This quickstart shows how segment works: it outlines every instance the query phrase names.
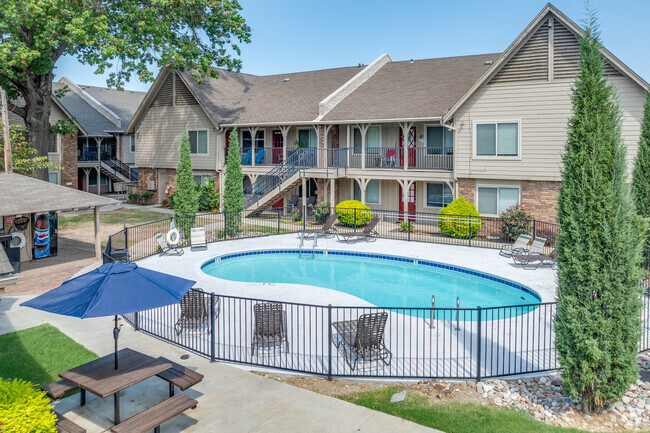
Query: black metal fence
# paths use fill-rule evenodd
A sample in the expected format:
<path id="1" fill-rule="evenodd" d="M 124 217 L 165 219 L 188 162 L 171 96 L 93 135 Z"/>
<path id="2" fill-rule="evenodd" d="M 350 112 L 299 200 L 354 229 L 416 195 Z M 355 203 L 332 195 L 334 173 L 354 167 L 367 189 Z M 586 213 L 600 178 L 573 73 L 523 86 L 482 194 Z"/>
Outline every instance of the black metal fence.
<path id="1" fill-rule="evenodd" d="M 218 295 L 192 289 L 193 301 L 125 315 L 125 319 L 139 330 L 213 360 L 334 377 L 477 379 L 543 372 L 559 368 L 554 342 L 553 320 L 556 309 L 555 303 L 550 303 L 484 308 L 411 308 L 326 306 Z M 376 229 L 380 238 L 492 248 L 498 248 L 514 241 L 503 234 L 500 218 L 451 216 L 436 214 L 373 210 L 372 215 L 381 218 Z M 208 242 L 299 232 L 304 229 L 320 227 L 324 218 L 318 211 L 305 208 L 281 208 L 231 213 L 203 214 L 174 221 L 177 228 L 184 229 L 193 226 L 206 226 Z M 158 253 L 159 247 L 154 237 L 156 233 L 167 233 L 172 221 L 168 219 L 126 228 L 110 237 L 105 250 L 105 261 L 123 261 L 136 260 Z M 546 237 L 546 253 L 554 247 L 558 231 L 557 224 L 531 221 L 526 228 L 529 234 Z M 641 317 L 642 333 L 639 351 L 650 350 L 650 296 L 646 293 Z M 352 217 L 347 228 L 338 226 L 337 231 L 361 229 L 368 219 L 358 211 L 350 210 Z M 378 323 L 368 319 L 386 316 L 382 333 Z M 454 238 L 444 224 L 455 223 Z M 644 267 L 648 269 L 650 253 L 646 249 Z M 271 311 L 255 305 L 272 305 Z M 273 310 L 282 314 L 268 315 Z"/>

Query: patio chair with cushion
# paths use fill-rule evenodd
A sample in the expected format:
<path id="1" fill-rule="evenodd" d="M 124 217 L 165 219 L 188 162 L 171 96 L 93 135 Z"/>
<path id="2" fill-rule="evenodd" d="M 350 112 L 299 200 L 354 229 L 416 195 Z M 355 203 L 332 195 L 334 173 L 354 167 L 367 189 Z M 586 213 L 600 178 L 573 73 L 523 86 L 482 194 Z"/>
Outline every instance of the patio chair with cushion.
<path id="1" fill-rule="evenodd" d="M 200 250 L 207 250 L 207 245 L 206 228 L 204 225 L 199 227 L 195 227 L 191 228 L 190 237 L 190 247 L 191 251 Z"/>
<path id="2" fill-rule="evenodd" d="M 190 290 L 182 299 L 180 305 L 181 312 L 180 317 L 175 324 L 174 327 L 176 334 L 179 335 L 186 329 L 196 330 L 204 327 L 208 327 L 208 333 L 210 333 L 210 328 L 208 324 L 210 316 L 210 303 L 211 295 L 206 293 L 201 288 L 196 288 Z M 214 315 L 215 320 L 218 319 L 220 308 L 220 298 L 215 296 Z"/>
<path id="3" fill-rule="evenodd" d="M 258 303 L 253 306 L 254 318 L 254 322 L 253 339 L 251 345 L 251 355 L 255 355 L 255 348 L 259 349 L 261 348 L 276 347 L 285 343 L 287 352 L 289 351 L 289 344 L 287 336 L 287 318 L 286 313 L 283 309 L 282 304 L 270 302 L 268 303 Z"/>
<path id="4" fill-rule="evenodd" d="M 298 232 L 299 238 L 303 234 L 306 236 L 313 235 L 317 235 L 325 237 L 329 236 L 329 235 L 333 236 L 337 230 L 334 226 L 337 220 L 337 216 L 336 213 L 331 213 L 321 228 L 317 229 L 309 229 Z"/>
<path id="5" fill-rule="evenodd" d="M 359 360 L 366 361 L 376 361 L 380 360 L 386 365 L 390 365 L 392 354 L 385 345 L 384 340 L 384 332 L 388 316 L 388 312 L 380 312 L 361 315 L 357 320 L 343 321 L 331 323 L 335 330 L 339 335 L 339 339 L 335 344 L 338 350 L 341 350 L 348 365 L 354 370 L 357 365 Z"/>
<path id="6" fill-rule="evenodd" d="M 161 250 L 159 256 L 171 255 L 169 254 L 173 253 L 179 256 L 185 253 L 181 246 L 175 245 L 168 245 L 165 239 L 161 233 L 156 233 L 155 238 Z"/>
<path id="7" fill-rule="evenodd" d="M 549 267 L 552 269 L 557 269 L 557 252 L 553 249 L 550 254 L 538 253 L 531 253 L 513 254 L 513 260 L 524 269 L 529 270 L 534 270 L 541 266 Z"/>
<path id="8" fill-rule="evenodd" d="M 378 232 L 376 231 L 376 227 L 379 221 L 379 217 L 372 217 L 370 221 L 364 228 L 361 232 L 356 231 L 340 233 L 335 233 L 339 241 L 344 241 L 347 243 L 355 243 L 359 240 L 362 239 L 368 242 L 374 242 L 378 236 Z"/>
<path id="9" fill-rule="evenodd" d="M 514 253 L 512 256 L 513 261 L 517 264 L 521 265 L 522 261 L 526 261 L 524 256 L 531 255 L 536 255 L 541 254 L 546 243 L 547 239 L 542 237 L 535 237 L 532 243 L 528 249 L 528 251 L 518 253 Z"/>
<path id="10" fill-rule="evenodd" d="M 506 244 L 500 249 L 499 255 L 509 258 L 514 254 L 529 252 L 527 246 L 531 239 L 531 236 L 526 234 L 520 234 L 519 236 L 512 245 Z"/>

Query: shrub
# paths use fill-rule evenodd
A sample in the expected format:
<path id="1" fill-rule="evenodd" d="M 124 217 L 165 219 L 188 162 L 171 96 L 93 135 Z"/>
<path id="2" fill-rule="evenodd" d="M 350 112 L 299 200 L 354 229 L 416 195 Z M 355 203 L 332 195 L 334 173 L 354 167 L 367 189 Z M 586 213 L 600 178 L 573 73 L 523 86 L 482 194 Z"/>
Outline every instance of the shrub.
<path id="1" fill-rule="evenodd" d="M 174 198 L 172 204 L 174 211 L 174 217 L 177 221 L 177 228 L 187 234 L 194 225 L 194 218 L 181 218 L 188 216 L 194 216 L 198 211 L 198 197 L 194 187 L 195 185 L 193 176 L 191 155 L 189 137 L 186 130 L 183 134 L 180 145 L 180 156 L 176 171 L 176 181 L 174 194 Z"/>
<path id="2" fill-rule="evenodd" d="M 164 199 L 163 201 L 162 199 L 161 206 L 164 208 L 169 208 L 170 206 L 170 199 Z"/>
<path id="3" fill-rule="evenodd" d="M 335 209 L 339 221 L 343 226 L 354 227 L 355 225 L 355 216 L 356 218 L 356 225 L 357 227 L 366 225 L 370 220 L 372 216 L 369 207 L 357 200 L 346 200 L 348 201 L 343 201 L 338 204 Z"/>
<path id="4" fill-rule="evenodd" d="M 128 202 L 132 204 L 139 204 L 140 202 L 140 194 L 136 193 L 133 193 L 128 195 Z"/>
<path id="5" fill-rule="evenodd" d="M 292 220 L 295 222 L 297 222 L 302 220 L 302 212 L 298 209 L 294 209 L 292 212 Z"/>
<path id="6" fill-rule="evenodd" d="M 441 231 L 448 236 L 455 238 L 474 238 L 480 230 L 482 226 L 480 215 L 473 204 L 466 201 L 463 197 L 459 197 L 447 206 L 440 210 L 438 224 Z M 470 231 L 470 222 L 471 224 L 471 234 Z"/>
<path id="7" fill-rule="evenodd" d="M 146 205 L 150 204 L 149 203 L 149 199 L 153 196 L 153 193 L 150 191 L 146 191 L 142 193 L 141 198 L 141 204 Z"/>
<path id="8" fill-rule="evenodd" d="M 400 223 L 400 230 L 403 232 L 413 232 L 414 230 L 414 226 L 412 222 L 410 222 L 404 221 Z"/>
<path id="9" fill-rule="evenodd" d="M 518 203 L 507 208 L 508 209 L 500 214 L 500 224 L 502 232 L 507 240 L 514 240 L 521 234 L 529 231 L 530 224 L 533 219 L 533 215 L 527 210 L 526 206 Z"/>
<path id="10" fill-rule="evenodd" d="M 224 200 L 223 207 L 224 211 L 230 212 L 228 216 L 226 230 L 226 235 L 232 236 L 234 234 L 239 232 L 242 218 L 241 212 L 243 208 L 244 197 L 243 192 L 243 174 L 241 166 L 241 157 L 237 129 L 235 127 L 230 134 L 230 143 L 227 155 L 226 173 L 224 183 Z"/>
<path id="11" fill-rule="evenodd" d="M 208 212 L 213 211 L 219 204 L 219 196 L 218 189 L 212 179 L 206 179 L 204 186 L 196 185 L 196 190 L 198 195 L 199 203 L 199 211 Z"/>
<path id="12" fill-rule="evenodd" d="M 315 205 L 311 205 L 309 206 L 312 212 L 315 222 L 321 224 L 325 223 L 330 214 L 330 208 L 329 203 L 323 201 Z"/>
<path id="13" fill-rule="evenodd" d="M 12 380 L 0 380 L 0 431 L 7 433 L 29 432 L 36 433 L 55 433 L 57 430 L 55 426 L 56 419 L 45 393 L 35 389 L 32 383 L 19 379 Z"/>

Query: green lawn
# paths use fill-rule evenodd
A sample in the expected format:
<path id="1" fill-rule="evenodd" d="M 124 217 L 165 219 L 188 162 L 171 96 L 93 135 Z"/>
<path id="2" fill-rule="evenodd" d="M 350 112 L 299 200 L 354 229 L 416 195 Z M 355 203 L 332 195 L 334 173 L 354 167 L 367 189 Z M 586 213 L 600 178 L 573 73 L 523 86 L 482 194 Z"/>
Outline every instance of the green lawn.
<path id="1" fill-rule="evenodd" d="M 536 433 L 577 433 L 583 431 L 580 430 L 551 426 L 534 419 L 529 415 L 511 410 L 473 404 L 449 403 L 430 405 L 426 397 L 407 392 L 407 398 L 404 402 L 391 404 L 390 399 L 393 394 L 402 390 L 394 386 L 380 390 L 360 393 L 340 398 L 347 401 L 408 420 L 422 425 L 438 429 L 447 433 L 509 433 L 513 432 Z"/>
<path id="2" fill-rule="evenodd" d="M 59 380 L 58 373 L 98 358 L 95 354 L 73 340 L 51 325 L 42 325 L 0 336 L 0 377 L 7 379 L 20 378 L 42 386 Z"/>
<path id="3" fill-rule="evenodd" d="M 124 209 L 110 212 L 100 213 L 100 224 L 117 224 L 136 225 L 164 219 L 169 217 L 169 215 L 159 212 L 143 210 Z M 81 224 L 91 224 L 94 219 L 93 213 L 86 213 L 77 215 L 61 216 L 59 219 L 59 228 L 64 229 L 71 228 Z"/>

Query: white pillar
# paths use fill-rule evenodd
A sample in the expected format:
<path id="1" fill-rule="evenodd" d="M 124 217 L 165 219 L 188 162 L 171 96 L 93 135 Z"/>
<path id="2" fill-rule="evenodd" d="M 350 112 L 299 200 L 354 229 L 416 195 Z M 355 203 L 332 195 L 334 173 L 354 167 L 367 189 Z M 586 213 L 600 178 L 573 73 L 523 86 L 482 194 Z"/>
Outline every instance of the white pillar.
<path id="1" fill-rule="evenodd" d="M 365 169 L 366 163 L 366 149 L 367 131 L 369 127 L 369 125 L 360 125 L 362 124 L 358 125 L 358 126 L 360 130 L 362 141 L 361 163 L 361 169 Z"/>
<path id="2" fill-rule="evenodd" d="M 306 193 L 306 177 L 303 177 L 302 180 L 302 201 L 303 211 L 306 207 L 306 200 L 307 202 Z"/>
<path id="3" fill-rule="evenodd" d="M 223 212 L 224 208 L 224 203 L 223 205 L 224 200 L 224 196 L 225 178 L 223 170 L 219 171 L 219 187 L 220 203 L 219 208 L 220 212 Z"/>
<path id="4" fill-rule="evenodd" d="M 334 207 L 335 205 L 335 183 L 336 179 L 332 178 L 329 183 L 329 184 L 330 206 Z"/>
<path id="5" fill-rule="evenodd" d="M 287 157 L 288 136 L 291 126 L 280 126 L 280 130 L 283 138 L 283 161 L 286 161 Z"/>
<path id="6" fill-rule="evenodd" d="M 402 130 L 403 157 L 404 159 L 403 164 L 404 162 L 404 170 L 408 170 L 409 161 L 408 140 L 409 134 L 412 127 L 414 123 L 412 122 L 401 122 L 400 126 Z"/>
<path id="7" fill-rule="evenodd" d="M 95 252 L 97 261 L 102 259 L 101 245 L 100 234 L 100 219 L 99 206 L 94 206 L 94 224 L 95 246 Z"/>
<path id="8" fill-rule="evenodd" d="M 251 165 L 254 166 L 256 165 L 256 134 L 259 130 L 261 128 L 257 127 L 251 127 L 253 128 L 249 128 L 249 129 L 251 136 Z"/>

